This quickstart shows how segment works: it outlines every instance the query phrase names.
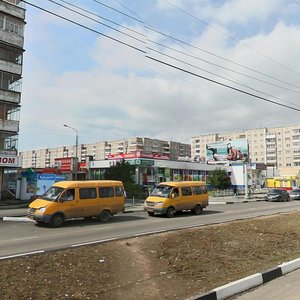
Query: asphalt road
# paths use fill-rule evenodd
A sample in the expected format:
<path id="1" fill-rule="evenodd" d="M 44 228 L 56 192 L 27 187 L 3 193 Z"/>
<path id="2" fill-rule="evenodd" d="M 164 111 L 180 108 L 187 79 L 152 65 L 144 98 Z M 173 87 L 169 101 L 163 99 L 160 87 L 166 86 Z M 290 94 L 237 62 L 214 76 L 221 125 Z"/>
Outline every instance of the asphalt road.
<path id="1" fill-rule="evenodd" d="M 64 227 L 58 228 L 53 228 L 42 226 L 38 226 L 33 222 L 18 222 L 0 221 L 0 258 L 19 254 L 45 250 L 45 251 L 59 249 L 66 247 L 74 247 L 84 243 L 97 242 L 118 238 L 123 238 L 158 232 L 162 231 L 175 230 L 182 228 L 207 225 L 224 222 L 232 220 L 248 218 L 300 210 L 300 201 L 282 202 L 268 202 L 262 201 L 258 202 L 241 203 L 224 205 L 209 205 L 200 216 L 195 216 L 188 212 L 180 214 L 174 218 L 170 219 L 163 217 L 149 217 L 147 213 L 143 212 L 135 212 L 115 215 L 109 223 L 99 223 L 95 221 L 74 220 L 68 222 Z"/>

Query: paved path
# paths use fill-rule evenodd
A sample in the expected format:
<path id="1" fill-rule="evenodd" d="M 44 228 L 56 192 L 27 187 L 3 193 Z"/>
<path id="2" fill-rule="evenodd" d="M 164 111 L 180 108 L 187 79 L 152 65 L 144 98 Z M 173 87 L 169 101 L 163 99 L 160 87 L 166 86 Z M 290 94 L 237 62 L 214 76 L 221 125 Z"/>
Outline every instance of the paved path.
<path id="1" fill-rule="evenodd" d="M 278 278 L 263 285 L 255 289 L 250 292 L 244 294 L 233 298 L 239 300 L 251 300 L 255 299 L 272 300 L 300 300 L 300 284 L 299 286 L 300 278 L 300 269 L 296 270 L 296 271 L 289 273 L 282 277 Z"/>

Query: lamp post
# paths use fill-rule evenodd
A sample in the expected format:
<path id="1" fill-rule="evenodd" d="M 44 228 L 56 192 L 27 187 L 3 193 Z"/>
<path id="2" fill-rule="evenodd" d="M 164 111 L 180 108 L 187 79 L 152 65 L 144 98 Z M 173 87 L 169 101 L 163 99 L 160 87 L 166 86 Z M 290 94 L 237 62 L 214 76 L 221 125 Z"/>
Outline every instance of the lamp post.
<path id="1" fill-rule="evenodd" d="M 76 133 L 76 148 L 75 152 L 76 150 L 75 159 L 75 180 L 77 180 L 77 176 L 78 162 L 78 131 L 74 128 L 65 124 L 63 126 L 71 129 L 75 131 Z"/>

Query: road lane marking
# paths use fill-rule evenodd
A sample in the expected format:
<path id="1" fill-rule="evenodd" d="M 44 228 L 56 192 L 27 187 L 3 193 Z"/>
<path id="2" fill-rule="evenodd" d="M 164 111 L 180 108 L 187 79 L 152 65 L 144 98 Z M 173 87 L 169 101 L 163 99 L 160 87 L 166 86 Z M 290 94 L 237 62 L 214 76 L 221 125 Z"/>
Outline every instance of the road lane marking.
<path id="1" fill-rule="evenodd" d="M 33 239 L 40 238 L 40 236 L 34 236 L 30 237 L 26 237 L 9 240 L 12 241 L 19 241 Z"/>
<path id="2" fill-rule="evenodd" d="M 24 256 L 39 254 L 44 253 L 46 252 L 43 250 L 38 250 L 40 251 L 36 251 L 24 253 L 18 254 L 7 256 L 0 257 L 0 260 L 8 259 L 13 258 Z"/>

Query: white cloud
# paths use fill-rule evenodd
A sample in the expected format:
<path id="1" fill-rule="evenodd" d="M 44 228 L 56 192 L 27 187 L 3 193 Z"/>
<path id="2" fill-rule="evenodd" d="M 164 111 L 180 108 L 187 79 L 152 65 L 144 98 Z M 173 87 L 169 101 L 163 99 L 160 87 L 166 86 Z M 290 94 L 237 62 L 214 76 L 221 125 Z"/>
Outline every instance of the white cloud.
<path id="1" fill-rule="evenodd" d="M 133 136 L 141 136 L 188 142 L 191 137 L 202 133 L 227 131 L 264 126 L 280 126 L 299 122 L 299 112 L 271 104 L 153 61 L 146 58 L 144 54 L 99 36 L 88 33 L 82 39 L 82 49 L 79 42 L 83 32 L 72 27 L 72 39 L 68 39 L 68 29 L 62 28 L 62 36 L 54 37 L 61 32 L 53 29 L 37 15 L 28 26 L 27 50 L 25 56 L 19 151 L 74 144 L 73 133 L 61 124 L 67 124 L 79 130 L 80 143 L 92 143 L 103 140 L 110 140 Z M 226 61 L 198 50 L 165 38 L 151 31 L 151 40 L 155 40 L 186 53 L 275 84 L 298 90 L 288 85 L 231 63 L 227 60 L 233 61 L 270 76 L 297 85 L 300 92 L 300 79 L 297 74 L 287 70 L 278 64 L 284 65 L 300 73 L 298 54 L 300 50 L 300 31 L 299 24 L 290 25 L 282 20 L 268 33 L 261 33 L 242 40 L 240 44 L 228 43 L 228 38 L 209 27 L 199 35 L 188 36 L 194 46 L 226 58 Z M 254 94 L 269 98 L 244 86 L 248 86 L 296 104 L 299 94 L 283 89 L 221 69 L 190 57 L 156 45 L 148 41 L 147 46 L 158 49 L 164 53 L 195 65 L 197 69 L 147 49 L 147 54 L 197 74 Z M 248 13 L 239 20 L 242 22 L 253 17 L 254 8 L 251 2 L 247 7 L 245 1 L 226 1 L 226 4 L 215 11 L 215 18 L 224 18 L 224 22 L 230 21 L 230 11 L 236 16 L 243 11 Z M 278 6 L 270 7 L 274 1 L 262 1 L 264 4 L 257 4 L 258 15 L 271 14 Z M 113 37 L 135 46 L 142 44 L 114 32 Z M 197 68 L 206 69 L 223 77 L 240 82 L 242 86 L 203 71 Z M 138 25 L 132 29 L 142 33 L 150 33 Z M 49 29 L 49 33 L 43 36 L 43 26 Z M 33 25 L 41 24 L 39 30 L 35 31 Z M 208 12 L 212 7 L 201 7 Z M 182 6 L 185 2 L 177 2 L 171 1 Z M 78 39 L 74 48 L 74 37 Z M 58 40 L 61 44 L 55 47 Z M 220 27 L 224 32 L 228 29 Z M 160 29 L 163 30 L 163 22 Z"/>

